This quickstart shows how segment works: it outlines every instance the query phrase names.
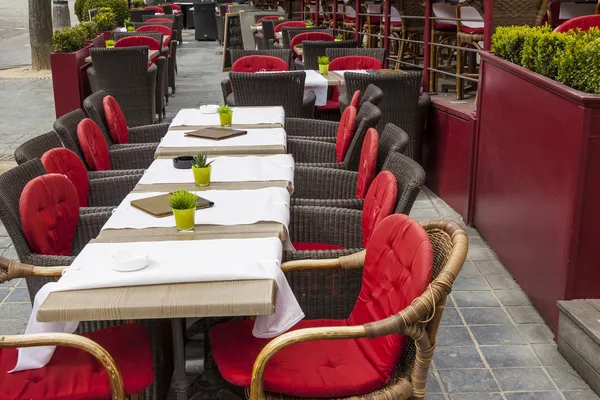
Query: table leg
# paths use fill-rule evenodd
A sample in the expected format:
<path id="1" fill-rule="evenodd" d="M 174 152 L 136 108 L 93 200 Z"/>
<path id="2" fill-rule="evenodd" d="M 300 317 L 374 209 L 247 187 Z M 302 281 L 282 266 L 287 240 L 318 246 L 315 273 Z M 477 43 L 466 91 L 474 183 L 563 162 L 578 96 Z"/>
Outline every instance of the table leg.
<path id="1" fill-rule="evenodd" d="M 188 400 L 186 382 L 185 359 L 185 337 L 183 328 L 185 320 L 183 319 L 171 319 L 173 339 L 174 374 L 172 386 L 178 400 Z"/>

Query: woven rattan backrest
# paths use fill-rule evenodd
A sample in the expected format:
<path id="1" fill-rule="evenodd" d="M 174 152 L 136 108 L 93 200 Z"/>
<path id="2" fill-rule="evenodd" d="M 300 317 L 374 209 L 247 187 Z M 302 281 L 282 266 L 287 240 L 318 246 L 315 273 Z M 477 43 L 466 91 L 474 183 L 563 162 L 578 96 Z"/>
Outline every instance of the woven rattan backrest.
<path id="1" fill-rule="evenodd" d="M 317 61 L 319 56 L 326 56 L 326 48 L 355 48 L 358 43 L 354 40 L 346 40 L 337 42 L 319 41 L 302 41 L 303 49 L 304 70 L 318 70 L 318 65 Z"/>
<path id="2" fill-rule="evenodd" d="M 375 48 L 328 48 L 326 50 L 326 54 L 329 58 L 330 62 L 335 59 L 340 57 L 351 56 L 365 56 L 372 57 L 377 59 L 383 64 L 385 57 L 385 49 Z"/>
<path id="3" fill-rule="evenodd" d="M 236 106 L 283 106 L 286 117 L 301 117 L 306 74 L 302 71 L 290 71 L 292 72 L 264 73 L 248 73 L 230 72 L 229 75 L 236 101 Z"/>
<path id="4" fill-rule="evenodd" d="M 148 66 L 148 46 L 134 46 L 132 47 L 107 49 L 103 48 L 91 48 L 90 52 L 92 59 L 94 69 L 98 78 L 109 78 L 114 77 L 119 78 L 123 76 L 134 76 L 138 75 L 145 79 Z"/>
<path id="5" fill-rule="evenodd" d="M 378 107 L 371 104 L 372 103 L 365 102 L 361 106 L 357 114 L 355 126 L 355 132 L 347 152 L 343 161 L 343 163 L 348 169 L 357 171 L 360 159 L 360 154 L 365 135 L 368 129 L 375 127 L 382 116 L 382 112 Z"/>
<path id="6" fill-rule="evenodd" d="M 294 69 L 294 67 L 292 51 L 288 49 L 279 49 L 257 50 L 230 49 L 231 60 L 232 64 L 238 59 L 245 56 L 258 55 L 263 55 L 276 57 L 281 59 L 285 61 L 288 65 L 290 71 Z"/>
<path id="7" fill-rule="evenodd" d="M 63 146 L 74 152 L 83 160 L 84 160 L 83 154 L 79 145 L 79 141 L 77 135 L 77 126 L 86 116 L 82 109 L 77 109 L 62 116 L 55 121 L 53 127 L 62 142 Z"/>
<path id="8" fill-rule="evenodd" d="M 425 16 L 425 9 L 423 0 L 393 0 L 392 4 L 395 5 L 401 16 Z M 410 32 L 423 32 L 425 19 L 421 18 L 407 18 L 401 17 L 403 30 Z"/>
<path id="9" fill-rule="evenodd" d="M 378 173 L 383 167 L 385 161 L 390 153 L 396 152 L 401 154 L 405 152 L 409 142 L 409 137 L 403 130 L 391 123 L 387 123 L 379 138 L 377 161 L 376 169 Z"/>
<path id="10" fill-rule="evenodd" d="M 84 109 L 88 117 L 92 119 L 100 128 L 109 146 L 114 143 L 108 131 L 108 126 L 104 109 L 103 100 L 107 95 L 103 90 L 100 90 L 87 97 L 84 101 L 83 104 Z"/>
<path id="11" fill-rule="evenodd" d="M 395 175 L 398 186 L 398 193 L 396 205 L 394 213 L 409 214 L 418 195 L 425 182 L 426 175 L 424 170 L 417 162 L 406 156 L 397 152 L 390 152 L 387 156 L 382 168 L 391 172 Z"/>
<path id="12" fill-rule="evenodd" d="M 159 32 L 111 32 L 111 36 L 112 38 L 115 42 L 122 38 L 132 36 L 142 36 L 151 37 L 158 41 L 158 42 L 162 44 L 163 42 L 163 33 Z"/>
<path id="13" fill-rule="evenodd" d="M 45 152 L 54 148 L 64 147 L 63 146 L 55 131 L 48 132 L 30 139 L 22 144 L 15 150 L 14 155 L 17 164 L 22 164 L 35 158 L 40 158 Z"/>
<path id="14" fill-rule="evenodd" d="M 333 29 L 329 28 L 306 28 L 290 27 L 284 26 L 282 29 L 282 43 L 283 47 L 287 49 L 290 48 L 290 43 L 294 36 L 301 33 L 308 32 L 321 32 L 328 33 L 333 35 Z"/>
<path id="15" fill-rule="evenodd" d="M 493 2 L 492 20 L 494 29 L 499 26 L 526 25 L 533 26 L 537 26 L 541 25 L 542 20 L 546 14 L 548 6 L 548 0 L 504 0 Z"/>

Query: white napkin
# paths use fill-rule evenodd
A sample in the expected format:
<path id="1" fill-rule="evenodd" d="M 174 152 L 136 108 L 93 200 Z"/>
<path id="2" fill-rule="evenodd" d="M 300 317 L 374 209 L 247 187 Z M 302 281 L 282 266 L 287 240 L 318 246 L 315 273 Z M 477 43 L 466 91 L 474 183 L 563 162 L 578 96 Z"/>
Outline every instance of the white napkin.
<path id="1" fill-rule="evenodd" d="M 159 144 L 158 148 L 171 147 L 227 147 L 248 146 L 246 147 L 258 146 L 279 145 L 286 146 L 286 131 L 282 128 L 272 128 L 268 129 L 247 129 L 247 134 L 221 140 L 213 140 L 201 138 L 184 136 L 184 134 L 192 130 L 171 130 L 164 136 Z"/>
<path id="2" fill-rule="evenodd" d="M 214 161 L 211 165 L 211 182 L 218 182 L 273 181 L 277 180 L 293 182 L 294 174 L 294 161 L 292 156 L 287 154 L 278 155 L 233 157 L 224 157 L 209 158 L 209 161 Z M 146 171 L 139 182 L 139 184 L 174 183 L 194 183 L 192 169 L 175 169 L 172 159 L 159 159 L 154 161 Z"/>
<path id="3" fill-rule="evenodd" d="M 304 92 L 305 98 L 311 90 L 315 93 L 316 99 L 315 105 L 318 106 L 326 105 L 327 101 L 328 82 L 327 79 L 318 72 L 313 70 L 305 70 L 306 76 Z"/>
<path id="4" fill-rule="evenodd" d="M 283 106 L 275 106 L 273 107 L 232 107 L 233 111 L 232 118 L 232 124 L 248 125 L 255 124 L 279 124 L 284 125 L 285 117 Z M 170 127 L 187 126 L 205 126 L 220 125 L 219 114 L 203 114 L 197 109 L 181 109 L 173 120 Z"/>
<path id="5" fill-rule="evenodd" d="M 232 280 L 273 279 L 277 285 L 275 314 L 257 317 L 254 326 L 253 335 L 261 338 L 271 338 L 283 333 L 302 319 L 304 315 L 280 267 L 282 249 L 281 242 L 275 238 L 263 239 L 233 239 L 190 241 L 144 242 L 134 243 L 93 243 L 86 246 L 58 282 L 46 284 L 36 295 L 34 307 L 25 333 L 60 332 L 74 332 L 79 322 L 52 322 L 48 323 L 36 322 L 36 316 L 40 306 L 51 292 L 62 291 L 189 282 L 202 282 Z M 20 349 L 17 365 L 13 372 L 44 367 L 51 358 L 54 351 L 54 346 Z M 132 272 L 118 272 L 112 269 L 115 262 L 112 256 L 116 253 L 133 249 L 148 255 L 149 264 L 146 268 Z"/>

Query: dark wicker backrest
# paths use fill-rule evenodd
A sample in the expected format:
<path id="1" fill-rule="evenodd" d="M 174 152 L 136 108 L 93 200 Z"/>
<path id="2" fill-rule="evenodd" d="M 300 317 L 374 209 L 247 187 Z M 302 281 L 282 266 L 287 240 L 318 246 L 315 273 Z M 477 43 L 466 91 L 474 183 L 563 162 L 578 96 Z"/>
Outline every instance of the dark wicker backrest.
<path id="1" fill-rule="evenodd" d="M 494 29 L 499 26 L 526 25 L 533 26 L 537 26 L 541 25 L 542 20 L 546 14 L 548 7 L 548 0 L 502 0 L 493 2 L 493 8 L 492 17 Z"/>
<path id="2" fill-rule="evenodd" d="M 130 22 L 143 22 L 143 17 L 146 16 L 154 16 L 155 13 L 154 10 L 131 10 L 131 13 Z"/>
<path id="3" fill-rule="evenodd" d="M 384 96 L 383 91 L 373 84 L 369 84 L 364 92 L 361 97 L 360 104 L 364 102 L 369 102 L 374 105 L 378 106 L 382 100 Z"/>
<path id="4" fill-rule="evenodd" d="M 273 39 L 275 38 L 274 33 L 274 28 L 281 23 L 288 21 L 286 20 L 263 20 L 262 23 L 263 30 L 262 31 L 266 42 L 268 43 L 269 39 Z"/>
<path id="5" fill-rule="evenodd" d="M 290 71 L 292 72 L 264 73 L 248 73 L 230 72 L 229 75 L 233 91 L 235 98 L 236 106 L 283 106 L 286 117 L 301 117 L 306 74 L 302 71 Z"/>
<path id="6" fill-rule="evenodd" d="M 351 56 L 365 56 L 372 57 L 377 59 L 383 64 L 385 57 L 385 49 L 375 48 L 351 48 L 353 49 L 345 48 L 326 48 L 326 54 L 329 58 L 330 62 L 336 58 L 340 57 Z"/>
<path id="7" fill-rule="evenodd" d="M 326 48 L 355 48 L 358 43 L 354 40 L 346 40 L 338 42 L 318 41 L 302 41 L 303 49 L 304 70 L 319 70 L 317 60 L 319 56 L 326 56 Z"/>
<path id="8" fill-rule="evenodd" d="M 376 171 L 381 171 L 384 163 L 390 153 L 395 152 L 403 154 L 407 149 L 409 142 L 409 137 L 403 130 L 391 123 L 387 123 L 379 138 L 377 161 Z"/>
<path id="9" fill-rule="evenodd" d="M 100 128 L 109 146 L 114 143 L 108 131 L 108 126 L 104 109 L 103 100 L 107 95 L 104 91 L 100 90 L 87 97 L 84 101 L 83 104 L 84 109 L 88 117 L 92 119 Z"/>
<path id="10" fill-rule="evenodd" d="M 284 26 L 282 29 L 282 44 L 284 48 L 289 49 L 290 47 L 290 43 L 294 36 L 301 33 L 308 32 L 324 32 L 333 35 L 333 29 L 329 28 L 306 28 L 290 27 Z"/>
<path id="11" fill-rule="evenodd" d="M 86 166 L 85 159 L 79 145 L 79 141 L 77 135 L 77 126 L 86 116 L 82 109 L 77 109 L 62 116 L 54 122 L 53 127 L 61 141 L 64 147 L 76 153 L 82 160 Z"/>
<path id="12" fill-rule="evenodd" d="M 382 116 L 382 112 L 378 107 L 371 104 L 372 103 L 364 102 L 361 106 L 357 115 L 355 127 L 355 132 L 345 157 L 343 163 L 348 169 L 356 171 L 358 168 L 362 146 L 367 130 L 376 126 Z"/>
<path id="13" fill-rule="evenodd" d="M 410 141 L 407 155 L 414 159 L 420 152 L 418 146 L 423 129 L 418 111 L 418 101 L 421 85 L 421 72 L 407 72 L 368 74 L 361 73 L 345 72 L 346 91 L 353 93 L 358 89 L 363 94 L 369 84 L 374 84 L 384 92 L 384 96 L 379 106 L 383 113 L 383 117 L 379 122 L 377 129 L 381 132 L 385 125 L 390 122 L 401 128 L 409 135 Z"/>
<path id="14" fill-rule="evenodd" d="M 409 214 L 416 199 L 418 194 L 425 182 L 426 175 L 424 170 L 417 162 L 406 156 L 397 152 L 391 152 L 388 155 L 381 169 L 391 171 L 396 177 L 398 186 L 398 193 L 396 207 L 394 213 Z"/>
<path id="15" fill-rule="evenodd" d="M 107 77 L 108 78 L 125 75 L 135 75 L 133 74 L 146 75 L 148 68 L 148 46 L 135 46 L 133 47 L 108 49 L 100 48 L 91 48 L 90 53 L 92 58 L 93 66 L 97 76 L 101 78 Z"/>
<path id="16" fill-rule="evenodd" d="M 111 32 L 111 37 L 115 42 L 122 38 L 132 36 L 142 36 L 151 37 L 158 41 L 158 42 L 162 44 L 163 42 L 163 33 L 159 32 Z"/>
<path id="17" fill-rule="evenodd" d="M 232 49 L 230 51 L 231 60 L 232 64 L 238 59 L 245 56 L 258 55 L 263 55 L 276 57 L 281 59 L 288 63 L 288 67 L 290 71 L 294 69 L 293 55 L 291 49 L 279 49 L 257 50 Z"/>
<path id="18" fill-rule="evenodd" d="M 53 131 L 48 132 L 30 139 L 22 144 L 15 150 L 14 155 L 17 164 L 22 164 L 30 160 L 41 157 L 48 150 L 55 148 L 63 147 L 58 135 Z"/>

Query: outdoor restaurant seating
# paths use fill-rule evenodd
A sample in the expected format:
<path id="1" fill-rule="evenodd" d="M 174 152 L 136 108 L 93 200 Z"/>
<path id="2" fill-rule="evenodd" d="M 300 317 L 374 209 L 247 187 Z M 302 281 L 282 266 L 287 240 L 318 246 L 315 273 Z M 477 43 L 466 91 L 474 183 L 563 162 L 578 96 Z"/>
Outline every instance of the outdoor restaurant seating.
<path id="1" fill-rule="evenodd" d="M 300 33 L 294 36 L 290 41 L 290 47 L 294 54 L 297 58 L 296 63 L 297 69 L 303 69 L 302 59 L 302 55 L 297 52 L 296 46 L 302 44 L 305 40 L 312 41 L 321 41 L 334 43 L 334 39 L 333 35 L 325 32 L 316 32 L 306 32 Z"/>
<path id="2" fill-rule="evenodd" d="M 318 70 L 318 65 L 317 61 L 319 56 L 326 56 L 326 48 L 356 48 L 356 40 L 345 40 L 337 42 L 308 40 L 302 42 L 303 47 L 302 68 L 306 70 Z"/>
<path id="3" fill-rule="evenodd" d="M 142 9 L 145 10 L 151 10 L 155 12 L 155 13 L 159 13 L 164 14 L 164 10 L 159 6 L 155 6 L 149 5 L 151 6 L 146 6 Z"/>
<path id="4" fill-rule="evenodd" d="M 122 111 L 117 101 L 112 96 L 108 96 L 104 91 L 98 91 L 87 97 L 83 103 L 84 109 L 86 113 L 100 128 L 110 148 L 114 144 L 158 143 L 168 130 L 169 123 L 156 124 L 131 128 L 127 127 Z M 108 111 L 110 111 L 110 118 L 108 118 Z"/>
<path id="5" fill-rule="evenodd" d="M 183 40 L 182 35 L 182 30 L 183 18 L 179 15 L 171 15 L 168 14 L 159 16 L 147 15 L 142 15 L 142 22 L 156 23 L 169 22 L 173 22 L 173 35 L 172 39 L 178 41 L 181 45 Z"/>
<path id="6" fill-rule="evenodd" d="M 90 48 L 93 65 L 86 70 L 88 76 L 92 92 L 102 90 L 116 98 L 124 112 L 128 126 L 134 127 L 136 126 L 153 124 L 156 119 L 156 113 L 162 111 L 156 107 L 157 65 L 148 66 L 148 47 L 129 47 L 128 48 L 112 49 Z"/>
<path id="7" fill-rule="evenodd" d="M 283 106 L 286 116 L 312 118 L 314 111 L 314 106 L 316 98 L 314 92 L 310 91 L 304 98 L 304 84 L 306 76 L 303 71 L 291 71 L 289 72 L 280 72 L 271 74 L 257 73 L 230 72 L 229 77 L 231 81 L 232 90 L 235 95 L 235 102 L 236 106 Z"/>
<path id="8" fill-rule="evenodd" d="M 360 98 L 359 106 L 365 102 L 369 102 L 374 105 L 378 106 L 383 98 L 384 94 L 383 91 L 376 86 L 370 83 L 361 95 Z M 349 104 L 348 95 L 350 91 L 346 91 L 338 97 L 339 106 L 342 113 Z"/>
<path id="9" fill-rule="evenodd" d="M 443 306 L 466 257 L 467 249 L 467 236 L 459 226 L 449 221 L 434 221 L 420 225 L 405 215 L 394 215 L 385 219 L 374 232 L 364 258 L 354 257 L 351 265 L 343 263 L 344 273 L 353 268 L 362 268 L 363 276 L 354 274 L 354 282 L 344 279 L 344 288 L 360 288 L 361 295 L 356 300 L 344 293 L 344 301 L 330 298 L 331 286 L 310 289 L 304 288 L 301 304 L 308 318 L 296 325 L 293 330 L 271 341 L 253 338 L 251 321 L 234 321 L 216 325 L 210 335 L 213 348 L 213 356 L 224 378 L 233 385 L 250 387 L 250 398 L 264 398 L 264 391 L 275 392 L 274 398 L 307 397 L 338 397 L 355 395 L 359 398 L 372 398 L 375 392 L 382 396 L 408 398 L 412 394 L 425 393 L 425 382 L 433 354 L 440 316 L 430 317 L 433 310 Z M 312 263 L 284 263 L 282 267 L 297 291 L 301 283 L 306 284 L 325 268 L 329 276 L 342 276 L 340 259 L 336 260 L 316 260 Z M 386 256 L 391 251 L 394 255 L 393 260 L 402 260 L 399 265 Z M 323 267 L 329 261 L 335 261 L 330 267 Z M 310 320 L 314 318 L 330 318 L 323 320 Z M 367 336 L 372 340 L 359 340 Z M 382 292 L 390 296 L 378 296 Z M 303 330 L 310 327 L 321 329 Z M 324 368 L 318 366 L 336 366 Z"/>
<path id="10" fill-rule="evenodd" d="M 156 11 L 152 10 L 130 10 L 130 22 L 139 22 L 139 23 L 143 22 L 143 17 L 146 16 L 154 16 Z"/>
<path id="11" fill-rule="evenodd" d="M 168 85 L 171 89 L 174 95 L 176 91 L 175 84 L 175 74 L 177 67 L 177 42 L 174 38 L 174 33 L 169 27 L 161 25 L 160 26 L 158 21 L 156 24 L 142 26 L 136 29 L 136 32 L 159 32 L 163 34 L 165 39 L 161 45 L 167 50 Z M 168 36 L 171 38 L 166 38 Z M 168 92 L 166 92 L 167 96 Z"/>
<path id="12" fill-rule="evenodd" d="M 270 41 L 275 39 L 275 34 L 274 30 L 276 26 L 287 21 L 283 20 L 262 20 L 262 31 L 256 33 L 254 37 L 257 49 L 260 50 L 265 50 L 270 49 Z"/>
<path id="13" fill-rule="evenodd" d="M 288 27 L 301 28 L 306 28 L 306 23 L 303 21 L 291 21 L 287 20 L 277 24 L 274 24 L 273 29 L 274 37 L 268 39 L 269 46 L 270 48 L 289 48 L 289 39 L 283 30 L 284 26 L 287 30 Z M 277 34 L 281 32 L 281 39 L 277 39 Z M 285 45 L 287 42 L 287 47 Z"/>

